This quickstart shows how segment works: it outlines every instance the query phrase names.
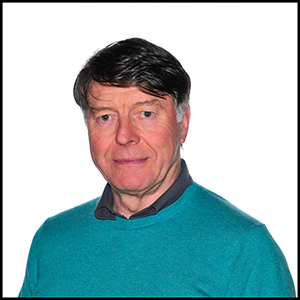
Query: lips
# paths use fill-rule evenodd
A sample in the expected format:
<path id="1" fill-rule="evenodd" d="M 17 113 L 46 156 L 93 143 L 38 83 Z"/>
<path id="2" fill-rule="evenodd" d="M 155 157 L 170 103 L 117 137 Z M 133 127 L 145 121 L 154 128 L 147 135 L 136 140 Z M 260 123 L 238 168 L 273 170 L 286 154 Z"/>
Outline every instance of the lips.
<path id="1" fill-rule="evenodd" d="M 141 164 L 147 161 L 149 159 L 147 158 L 141 158 L 143 159 L 135 158 L 131 158 L 129 159 L 125 158 L 123 159 L 124 158 L 120 159 L 113 160 L 114 162 L 115 163 L 119 165 L 132 165 Z"/>

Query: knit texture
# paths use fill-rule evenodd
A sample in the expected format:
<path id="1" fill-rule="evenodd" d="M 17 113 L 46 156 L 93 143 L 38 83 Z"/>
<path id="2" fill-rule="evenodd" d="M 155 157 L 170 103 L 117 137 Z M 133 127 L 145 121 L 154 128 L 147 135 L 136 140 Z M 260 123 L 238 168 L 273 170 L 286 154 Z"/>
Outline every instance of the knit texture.
<path id="1" fill-rule="evenodd" d="M 117 217 L 117 220 L 98 220 L 93 214 L 99 198 L 93 200 L 50 218 L 40 227 L 34 237 L 29 254 L 24 282 L 19 296 L 48 296 L 64 297 L 68 296 L 87 297 L 116 297 L 120 296 L 135 297 L 193 296 L 232 297 L 280 297 L 295 296 L 294 285 L 284 256 L 264 225 L 235 207 L 218 195 L 195 183 L 188 187 L 180 199 L 171 205 L 154 215 L 139 219 L 129 220 Z"/>

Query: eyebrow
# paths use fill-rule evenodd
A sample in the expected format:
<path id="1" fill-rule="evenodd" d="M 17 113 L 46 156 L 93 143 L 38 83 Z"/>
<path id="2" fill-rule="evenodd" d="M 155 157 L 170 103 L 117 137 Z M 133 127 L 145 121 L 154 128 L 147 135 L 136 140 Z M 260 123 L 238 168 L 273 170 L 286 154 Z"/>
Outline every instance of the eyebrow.
<path id="1" fill-rule="evenodd" d="M 94 113 L 106 110 L 110 110 L 114 111 L 115 109 L 113 107 L 103 106 L 95 107 L 89 106 L 89 107 L 91 111 L 91 113 Z"/>
<path id="2" fill-rule="evenodd" d="M 133 107 L 134 108 L 142 106 L 158 106 L 162 108 L 163 108 L 162 101 L 158 99 L 151 99 L 149 100 L 137 102 L 132 105 Z"/>
<path id="3" fill-rule="evenodd" d="M 135 108 L 143 106 L 157 106 L 161 108 L 163 108 L 162 101 L 158 99 L 148 99 L 150 100 L 140 101 L 135 103 L 130 107 Z M 104 106 L 94 107 L 90 106 L 91 112 L 93 114 L 98 113 L 96 112 L 111 110 L 111 111 L 115 111 L 116 109 L 112 107 L 108 106 Z M 102 100 L 100 99 L 98 100 L 106 102 L 106 100 Z"/>

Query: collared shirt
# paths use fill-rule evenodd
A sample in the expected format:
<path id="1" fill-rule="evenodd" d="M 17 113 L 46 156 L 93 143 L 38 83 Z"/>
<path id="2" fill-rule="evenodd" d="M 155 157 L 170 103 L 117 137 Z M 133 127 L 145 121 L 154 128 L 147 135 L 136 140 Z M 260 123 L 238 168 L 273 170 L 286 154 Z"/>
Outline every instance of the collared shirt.
<path id="1" fill-rule="evenodd" d="M 181 158 L 181 171 L 178 177 L 169 189 L 162 195 L 152 204 L 148 207 L 132 215 L 129 219 L 135 219 L 142 218 L 148 216 L 153 215 L 170 205 L 179 199 L 189 185 L 193 184 L 193 181 L 190 175 L 185 161 Z M 116 216 L 124 218 L 126 218 L 113 210 L 113 195 L 112 190 L 109 184 L 107 184 L 94 212 L 95 217 L 99 219 L 116 220 Z"/>

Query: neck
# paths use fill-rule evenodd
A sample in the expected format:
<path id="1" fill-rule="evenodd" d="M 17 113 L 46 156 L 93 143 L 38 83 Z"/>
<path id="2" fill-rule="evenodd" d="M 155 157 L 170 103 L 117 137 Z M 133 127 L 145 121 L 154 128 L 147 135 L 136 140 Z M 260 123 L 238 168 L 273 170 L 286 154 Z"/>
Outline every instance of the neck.
<path id="1" fill-rule="evenodd" d="M 116 189 L 112 187 L 113 199 L 114 197 L 113 209 L 118 213 L 129 219 L 131 215 L 132 215 L 146 208 L 152 204 L 162 195 L 168 190 L 178 177 L 181 171 L 181 161 L 180 157 L 170 168 L 163 180 L 157 183 L 146 191 L 142 192 L 136 192 L 132 193 L 126 192 L 121 192 Z"/>

